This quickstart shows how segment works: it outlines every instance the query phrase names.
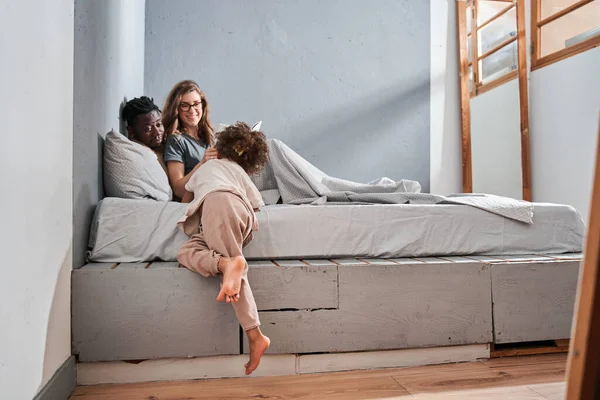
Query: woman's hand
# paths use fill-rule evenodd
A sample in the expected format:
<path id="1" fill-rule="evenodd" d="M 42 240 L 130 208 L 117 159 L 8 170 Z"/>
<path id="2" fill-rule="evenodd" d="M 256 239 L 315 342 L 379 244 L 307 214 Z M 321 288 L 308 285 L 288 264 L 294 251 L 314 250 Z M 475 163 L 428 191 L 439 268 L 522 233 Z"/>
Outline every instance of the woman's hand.
<path id="1" fill-rule="evenodd" d="M 216 149 L 211 147 L 212 148 L 208 148 L 205 152 L 202 160 L 202 164 L 203 164 L 209 160 L 212 159 L 217 159 L 218 157 L 218 153 Z"/>

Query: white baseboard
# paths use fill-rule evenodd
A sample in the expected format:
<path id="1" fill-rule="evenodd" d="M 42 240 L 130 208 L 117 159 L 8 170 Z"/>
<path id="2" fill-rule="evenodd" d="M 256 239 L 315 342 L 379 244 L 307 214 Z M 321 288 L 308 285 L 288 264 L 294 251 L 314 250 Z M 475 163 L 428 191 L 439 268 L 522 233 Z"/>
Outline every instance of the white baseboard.
<path id="1" fill-rule="evenodd" d="M 285 376 L 298 374 L 368 369 L 392 368 L 473 361 L 490 357 L 489 344 L 381 351 L 303 355 L 266 355 L 262 358 L 260 366 L 251 376 Z M 247 355 L 227 356 L 204 357 L 185 359 L 164 359 L 143 361 L 137 364 L 119 361 L 115 362 L 81 363 L 77 365 L 77 385 L 138 383 L 142 382 L 244 377 L 244 365 L 248 359 Z"/>

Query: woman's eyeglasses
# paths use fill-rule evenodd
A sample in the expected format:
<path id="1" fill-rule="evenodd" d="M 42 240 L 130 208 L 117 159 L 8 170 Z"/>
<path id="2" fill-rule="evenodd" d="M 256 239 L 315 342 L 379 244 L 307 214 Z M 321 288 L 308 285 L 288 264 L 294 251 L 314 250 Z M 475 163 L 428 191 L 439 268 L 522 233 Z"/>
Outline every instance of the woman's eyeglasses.
<path id="1" fill-rule="evenodd" d="M 197 110 L 201 110 L 202 108 L 202 103 L 201 101 L 199 102 L 194 102 L 193 104 L 185 103 L 183 102 L 179 104 L 179 108 L 180 110 L 185 112 L 189 111 L 192 107 Z"/>

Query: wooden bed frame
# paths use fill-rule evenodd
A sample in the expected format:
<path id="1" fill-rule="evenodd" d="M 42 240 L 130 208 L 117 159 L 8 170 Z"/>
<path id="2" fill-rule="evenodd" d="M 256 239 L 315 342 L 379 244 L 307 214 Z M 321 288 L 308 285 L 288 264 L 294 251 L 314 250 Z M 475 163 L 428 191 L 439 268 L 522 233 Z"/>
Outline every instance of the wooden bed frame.
<path id="1" fill-rule="evenodd" d="M 566 339 L 570 336 L 581 254 L 553 255 L 458 257 L 400 259 L 282 260 L 251 261 L 249 276 L 260 314 L 263 330 L 273 341 L 268 353 L 294 355 L 406 349 L 439 348 L 448 346 L 501 344 Z M 217 279 L 206 279 L 174 263 L 88 264 L 72 272 L 72 349 L 80 363 L 183 358 L 246 354 L 246 342 L 230 305 L 215 302 L 219 284 Z"/>

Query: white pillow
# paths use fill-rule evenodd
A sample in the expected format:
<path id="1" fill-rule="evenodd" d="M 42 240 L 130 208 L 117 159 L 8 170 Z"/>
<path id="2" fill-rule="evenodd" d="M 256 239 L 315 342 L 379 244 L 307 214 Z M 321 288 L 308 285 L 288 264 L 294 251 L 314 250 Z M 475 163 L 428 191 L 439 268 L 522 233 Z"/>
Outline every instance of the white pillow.
<path id="1" fill-rule="evenodd" d="M 156 155 L 151 149 L 130 140 L 123 135 L 112 130 L 106 136 L 104 143 L 103 170 L 103 179 L 106 196 L 131 199 L 153 199 L 159 201 L 170 201 L 172 197 L 172 190 L 169 184 L 167 176 Z"/>

